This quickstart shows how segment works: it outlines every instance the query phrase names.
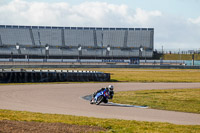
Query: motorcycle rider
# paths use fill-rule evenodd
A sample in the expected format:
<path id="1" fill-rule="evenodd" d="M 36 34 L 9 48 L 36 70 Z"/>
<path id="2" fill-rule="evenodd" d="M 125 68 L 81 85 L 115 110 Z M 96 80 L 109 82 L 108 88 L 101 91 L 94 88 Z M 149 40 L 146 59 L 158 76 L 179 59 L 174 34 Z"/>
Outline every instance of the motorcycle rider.
<path id="1" fill-rule="evenodd" d="M 100 90 L 96 90 L 98 91 L 94 93 L 92 97 L 93 100 L 97 93 L 98 93 L 105 90 L 106 88 L 107 93 L 108 91 L 109 97 L 107 98 L 112 99 L 114 95 L 114 91 L 112 90 L 114 90 L 114 86 L 112 85 L 107 86 L 109 87 L 101 88 Z M 108 101 L 108 99 L 104 99 L 104 103 L 107 103 Z"/>

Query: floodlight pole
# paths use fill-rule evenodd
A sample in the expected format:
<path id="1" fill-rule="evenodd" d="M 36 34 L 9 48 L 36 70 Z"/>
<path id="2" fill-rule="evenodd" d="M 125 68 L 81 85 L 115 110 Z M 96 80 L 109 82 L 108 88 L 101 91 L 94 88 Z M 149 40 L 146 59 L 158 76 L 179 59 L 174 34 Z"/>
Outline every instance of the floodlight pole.
<path id="1" fill-rule="evenodd" d="M 194 54 L 192 54 L 192 66 L 194 66 Z"/>
<path id="2" fill-rule="evenodd" d="M 20 51 L 20 47 L 18 43 L 16 45 L 16 49 L 18 53 L 18 59 L 19 57 Z"/>
<path id="3" fill-rule="evenodd" d="M 13 63 L 13 52 L 11 52 L 11 60 Z"/>
<path id="4" fill-rule="evenodd" d="M 46 43 L 45 48 L 46 59 L 46 63 L 47 61 L 49 50 L 49 45 L 47 44 Z"/>
<path id="5" fill-rule="evenodd" d="M 109 56 L 109 54 L 111 50 L 110 44 L 109 46 L 108 44 L 106 51 L 106 56 Z"/>
<path id="6" fill-rule="evenodd" d="M 142 55 L 143 47 L 141 46 L 140 45 L 139 52 L 139 56 L 141 59 Z"/>
<path id="7" fill-rule="evenodd" d="M 78 62 L 80 58 L 80 57 L 82 54 L 82 48 L 80 44 L 78 46 Z"/>

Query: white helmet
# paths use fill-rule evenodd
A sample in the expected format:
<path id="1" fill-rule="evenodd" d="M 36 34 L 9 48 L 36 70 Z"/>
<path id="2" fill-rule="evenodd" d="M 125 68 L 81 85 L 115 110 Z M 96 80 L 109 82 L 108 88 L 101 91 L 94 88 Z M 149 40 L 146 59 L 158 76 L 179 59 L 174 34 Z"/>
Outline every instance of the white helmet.
<path id="1" fill-rule="evenodd" d="M 114 89 L 113 85 L 109 85 L 108 88 L 109 90 L 113 90 Z"/>

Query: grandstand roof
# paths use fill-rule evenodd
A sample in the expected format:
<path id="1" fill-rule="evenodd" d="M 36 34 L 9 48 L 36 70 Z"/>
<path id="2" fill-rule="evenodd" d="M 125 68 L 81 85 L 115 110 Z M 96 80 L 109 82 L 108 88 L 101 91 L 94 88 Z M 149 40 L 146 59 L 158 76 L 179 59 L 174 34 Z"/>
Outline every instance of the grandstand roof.
<path id="1" fill-rule="evenodd" d="M 21 29 L 26 28 L 30 29 L 28 28 L 33 29 L 64 29 L 79 30 L 141 30 L 148 31 L 152 31 L 155 29 L 153 28 L 119 28 L 109 27 L 111 28 L 105 27 L 67 27 L 51 26 L 30 26 L 14 25 L 0 25 L 0 28 L 16 28 Z"/>

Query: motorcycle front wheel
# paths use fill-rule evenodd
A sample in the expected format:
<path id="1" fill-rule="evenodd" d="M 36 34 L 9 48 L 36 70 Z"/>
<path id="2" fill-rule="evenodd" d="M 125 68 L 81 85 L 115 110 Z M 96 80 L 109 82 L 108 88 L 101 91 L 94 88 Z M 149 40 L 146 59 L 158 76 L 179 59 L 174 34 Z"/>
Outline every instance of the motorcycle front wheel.
<path id="1" fill-rule="evenodd" d="M 100 96 L 97 98 L 96 105 L 98 105 L 102 102 L 104 97 L 102 96 Z"/>

